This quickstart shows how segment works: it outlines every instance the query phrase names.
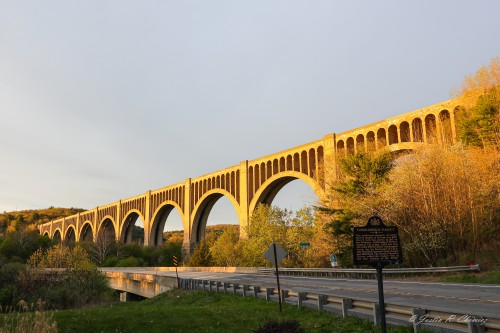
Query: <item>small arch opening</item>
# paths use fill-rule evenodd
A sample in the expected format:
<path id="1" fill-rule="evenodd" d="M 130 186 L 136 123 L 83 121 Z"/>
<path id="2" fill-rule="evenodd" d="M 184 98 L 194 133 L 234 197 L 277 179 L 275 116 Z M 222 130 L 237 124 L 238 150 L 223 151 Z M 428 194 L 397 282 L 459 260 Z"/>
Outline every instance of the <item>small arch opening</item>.
<path id="1" fill-rule="evenodd" d="M 409 142 L 411 141 L 410 134 L 410 127 L 408 122 L 405 121 L 400 124 L 400 130 L 401 142 Z"/>
<path id="2" fill-rule="evenodd" d="M 345 145 L 343 140 L 339 140 L 338 142 L 337 140 L 337 146 L 336 144 L 337 150 L 337 154 L 341 156 L 344 156 L 345 154 Z"/>
<path id="3" fill-rule="evenodd" d="M 367 146 L 367 151 L 370 152 L 375 152 L 376 150 L 375 134 L 373 131 L 369 131 L 366 136 Z"/>
<path id="4" fill-rule="evenodd" d="M 386 146 L 386 131 L 384 128 L 380 128 L 377 132 L 377 147 L 380 148 Z"/>
<path id="5" fill-rule="evenodd" d="M 424 142 L 423 137 L 423 133 L 422 120 L 419 118 L 414 118 L 412 122 L 413 138 L 413 142 Z"/>
<path id="6" fill-rule="evenodd" d="M 64 245 L 65 245 L 71 248 L 75 246 L 76 240 L 75 230 L 73 227 L 69 227 L 66 232 L 65 238 L 64 241 Z"/>
<path id="7" fill-rule="evenodd" d="M 61 232 L 58 230 L 56 230 L 53 236 L 53 243 L 56 244 L 60 244 L 62 239 Z"/>
<path id="8" fill-rule="evenodd" d="M 346 141 L 347 149 L 347 153 L 350 154 L 354 154 L 355 150 L 354 145 L 354 139 L 351 137 L 349 137 Z"/>
<path id="9" fill-rule="evenodd" d="M 388 127 L 389 141 L 389 145 L 393 144 L 397 144 L 399 142 L 398 137 L 397 125 L 392 125 Z"/>
<path id="10" fill-rule="evenodd" d="M 433 144 L 437 143 L 437 131 L 436 118 L 434 114 L 430 114 L 425 117 L 425 126 L 427 139 L 427 143 L 429 143 Z"/>
<path id="11" fill-rule="evenodd" d="M 359 152 L 364 152 L 365 150 L 365 139 L 363 135 L 362 134 L 358 134 L 356 138 L 356 151 Z"/>
<path id="12" fill-rule="evenodd" d="M 439 115 L 440 122 L 441 128 L 441 136 L 442 142 L 443 144 L 448 146 L 453 144 L 453 142 L 452 127 L 450 114 L 448 110 L 442 110 Z"/>

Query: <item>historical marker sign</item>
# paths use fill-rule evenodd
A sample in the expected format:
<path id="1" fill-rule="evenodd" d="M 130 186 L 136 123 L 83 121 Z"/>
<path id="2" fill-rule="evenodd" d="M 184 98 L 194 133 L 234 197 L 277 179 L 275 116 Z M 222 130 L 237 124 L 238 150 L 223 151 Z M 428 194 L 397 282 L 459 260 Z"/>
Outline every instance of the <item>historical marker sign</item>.
<path id="1" fill-rule="evenodd" d="M 380 217 L 374 216 L 369 218 L 367 224 L 363 227 L 354 227 L 353 234 L 353 262 L 355 265 L 364 264 L 371 265 L 376 268 L 377 276 L 380 313 L 380 318 L 382 333 L 386 333 L 386 319 L 383 287 L 382 268 L 387 264 L 398 264 L 402 262 L 402 251 L 397 227 L 390 227 L 385 225 Z"/>
<path id="2" fill-rule="evenodd" d="M 388 264 L 397 264 L 402 263 L 402 251 L 397 227 L 387 226 L 384 224 L 381 218 L 377 216 L 369 217 L 367 224 L 363 227 L 354 227 L 353 238 L 353 263 L 356 265 L 365 264 L 375 266 L 379 264 L 385 265 Z"/>

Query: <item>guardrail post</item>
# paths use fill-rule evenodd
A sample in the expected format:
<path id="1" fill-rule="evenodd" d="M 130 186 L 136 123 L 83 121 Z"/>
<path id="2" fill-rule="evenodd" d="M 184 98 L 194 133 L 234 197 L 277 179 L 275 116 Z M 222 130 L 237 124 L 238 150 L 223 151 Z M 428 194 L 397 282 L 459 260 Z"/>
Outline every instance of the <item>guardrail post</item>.
<path id="1" fill-rule="evenodd" d="M 305 292 L 298 292 L 298 299 L 297 304 L 299 308 L 302 307 L 304 299 L 305 301 L 306 299 L 306 297 L 307 293 Z"/>
<path id="2" fill-rule="evenodd" d="M 318 295 L 318 309 L 319 311 L 323 311 L 323 307 L 326 303 L 327 305 L 327 295 Z"/>
<path id="3" fill-rule="evenodd" d="M 288 298 L 289 291 L 287 290 L 281 290 L 281 295 L 282 303 L 285 303 L 285 299 Z"/>
<path id="4" fill-rule="evenodd" d="M 220 282 L 216 282 L 216 292 L 219 293 L 219 291 L 221 284 Z"/>
<path id="5" fill-rule="evenodd" d="M 343 298 L 342 301 L 342 315 L 345 319 L 349 315 L 348 310 L 353 308 L 353 300 L 348 298 Z"/>
<path id="6" fill-rule="evenodd" d="M 223 290 L 225 295 L 227 292 L 227 288 L 228 290 L 229 284 L 226 282 L 223 283 Z"/>
<path id="7" fill-rule="evenodd" d="M 374 324 L 375 326 L 379 326 L 381 322 L 380 311 L 380 307 L 379 303 L 374 303 L 373 306 L 373 318 Z"/>
<path id="8" fill-rule="evenodd" d="M 212 283 L 213 285 L 212 281 L 208 281 L 209 290 L 211 293 L 212 289 Z"/>
<path id="9" fill-rule="evenodd" d="M 234 283 L 233 284 L 233 294 L 237 294 L 237 290 L 239 286 L 238 284 Z"/>
<path id="10" fill-rule="evenodd" d="M 412 316 L 410 320 L 412 320 L 414 333 L 416 333 L 419 331 L 421 324 L 420 318 L 421 318 L 426 314 L 426 310 L 425 309 L 415 308 L 411 311 Z"/>
<path id="11" fill-rule="evenodd" d="M 259 291 L 260 293 L 260 287 L 258 286 L 254 286 L 253 289 L 253 293 L 255 298 L 259 297 L 258 296 Z"/>
<path id="12" fill-rule="evenodd" d="M 485 331 L 485 325 L 475 321 L 468 321 L 468 333 L 484 333 Z M 470 316 L 470 317 L 475 319 L 474 316 Z"/>
<path id="13" fill-rule="evenodd" d="M 266 301 L 270 301 L 271 299 L 271 295 L 273 294 L 274 290 L 274 288 L 266 288 Z"/>
<path id="14" fill-rule="evenodd" d="M 243 297 L 246 297 L 247 295 L 247 291 L 249 290 L 249 286 L 248 285 L 244 285 L 242 286 L 243 292 Z"/>

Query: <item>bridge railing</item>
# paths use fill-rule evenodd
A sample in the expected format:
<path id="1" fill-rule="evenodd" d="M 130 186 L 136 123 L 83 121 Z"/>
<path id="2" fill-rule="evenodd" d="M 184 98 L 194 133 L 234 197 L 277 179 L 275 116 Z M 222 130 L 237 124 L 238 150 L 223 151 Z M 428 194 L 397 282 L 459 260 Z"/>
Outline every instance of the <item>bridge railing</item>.
<path id="1" fill-rule="evenodd" d="M 452 313 L 435 308 L 424 309 L 396 304 L 386 303 L 385 306 L 387 323 L 397 325 L 413 325 L 415 332 L 426 329 L 449 332 L 495 332 L 500 333 L 500 318 L 487 318 L 476 315 L 463 313 Z M 322 294 L 293 290 L 281 289 L 283 302 L 301 307 L 307 307 L 339 314 L 344 317 L 354 316 L 371 319 L 377 326 L 380 322 L 380 308 L 379 303 L 362 299 L 344 298 L 340 296 Z M 190 290 L 199 290 L 242 295 L 244 297 L 264 298 L 269 301 L 278 301 L 278 289 L 256 285 L 252 285 L 186 278 L 179 278 L 179 288 Z"/>
<path id="2" fill-rule="evenodd" d="M 374 278 L 376 273 L 376 269 L 336 268 L 279 268 L 279 274 L 284 275 L 309 276 L 336 277 Z M 382 271 L 385 276 L 395 275 L 399 276 L 425 274 L 445 273 L 456 272 L 480 272 L 480 267 L 478 263 L 473 265 L 462 266 L 440 267 L 416 268 L 387 268 Z M 275 268 L 259 267 L 257 272 L 260 274 L 275 274 Z"/>

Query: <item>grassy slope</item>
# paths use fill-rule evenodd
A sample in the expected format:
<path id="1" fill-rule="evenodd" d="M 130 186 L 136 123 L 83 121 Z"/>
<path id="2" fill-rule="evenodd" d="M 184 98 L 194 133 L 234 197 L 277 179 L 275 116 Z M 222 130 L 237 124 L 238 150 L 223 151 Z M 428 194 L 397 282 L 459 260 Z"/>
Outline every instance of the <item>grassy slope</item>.
<path id="1" fill-rule="evenodd" d="M 122 303 L 104 307 L 86 309 L 75 311 L 59 311 L 54 314 L 61 332 L 155 332 L 251 332 L 269 319 L 298 320 L 306 332 L 372 332 L 377 330 L 371 322 L 352 317 L 345 320 L 335 315 L 320 312 L 310 309 L 302 309 L 289 305 L 285 305 L 283 313 L 279 314 L 277 303 L 262 300 L 226 294 L 178 291 L 166 293 L 152 299 L 139 302 Z M 410 327 L 391 328 L 390 332 L 414 332 Z"/>

